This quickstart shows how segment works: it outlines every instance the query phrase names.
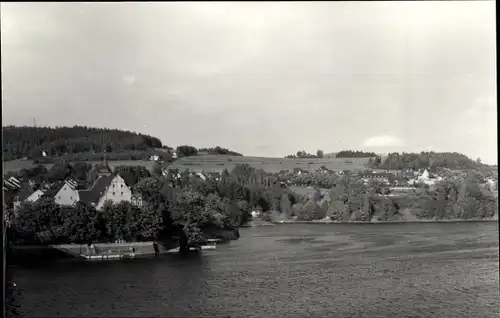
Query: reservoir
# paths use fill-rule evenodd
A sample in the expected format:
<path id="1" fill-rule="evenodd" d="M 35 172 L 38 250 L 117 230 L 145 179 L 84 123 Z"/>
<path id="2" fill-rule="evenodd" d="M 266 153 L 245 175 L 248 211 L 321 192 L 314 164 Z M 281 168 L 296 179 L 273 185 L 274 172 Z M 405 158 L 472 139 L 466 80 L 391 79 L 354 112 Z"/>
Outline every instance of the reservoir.
<path id="1" fill-rule="evenodd" d="M 101 262 L 82 262 L 66 261 L 10 267 L 9 274 L 17 284 L 15 302 L 22 316 L 57 317 L 245 317 L 499 317 L 499 271 L 498 224 L 493 222 L 463 223 L 374 224 L 290 224 L 240 229 L 241 238 L 198 255 L 187 256 L 167 255 L 157 258 Z"/>

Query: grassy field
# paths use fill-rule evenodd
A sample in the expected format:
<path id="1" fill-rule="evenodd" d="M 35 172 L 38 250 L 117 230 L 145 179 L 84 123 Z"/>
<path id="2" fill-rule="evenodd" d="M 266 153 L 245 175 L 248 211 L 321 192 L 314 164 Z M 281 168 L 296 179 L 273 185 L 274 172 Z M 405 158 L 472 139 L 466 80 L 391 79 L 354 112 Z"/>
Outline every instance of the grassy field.
<path id="1" fill-rule="evenodd" d="M 219 172 L 226 168 L 230 172 L 237 164 L 247 164 L 256 168 L 259 168 L 271 173 L 286 169 L 301 168 L 305 170 L 316 170 L 323 166 L 334 171 L 345 170 L 361 170 L 365 169 L 368 162 L 368 158 L 344 158 L 302 159 L 273 158 L 259 157 L 235 156 L 212 155 L 203 155 L 199 156 L 187 157 L 178 160 L 169 167 L 176 168 L 182 171 L 186 169 L 193 171 Z"/>
<path id="2" fill-rule="evenodd" d="M 176 168 L 182 171 L 187 170 L 195 172 L 220 172 L 226 169 L 230 172 L 237 164 L 248 164 L 256 168 L 260 168 L 271 173 L 286 169 L 301 168 L 305 170 L 316 170 L 323 166 L 334 171 L 345 170 L 364 170 L 369 158 L 344 158 L 302 159 L 271 158 L 261 157 L 232 156 L 220 155 L 198 155 L 200 156 L 187 157 L 181 158 L 170 165 L 171 168 Z M 4 174 L 10 172 L 18 171 L 24 168 L 29 168 L 34 166 L 33 160 L 17 160 L 15 161 L 8 161 L 3 163 Z M 112 169 L 121 165 L 141 165 L 152 171 L 154 167 L 154 162 L 143 160 L 128 160 L 124 161 L 110 161 L 108 162 Z M 87 163 L 96 164 L 100 163 L 100 161 L 82 161 Z M 52 164 L 43 164 L 49 169 L 54 165 Z"/>

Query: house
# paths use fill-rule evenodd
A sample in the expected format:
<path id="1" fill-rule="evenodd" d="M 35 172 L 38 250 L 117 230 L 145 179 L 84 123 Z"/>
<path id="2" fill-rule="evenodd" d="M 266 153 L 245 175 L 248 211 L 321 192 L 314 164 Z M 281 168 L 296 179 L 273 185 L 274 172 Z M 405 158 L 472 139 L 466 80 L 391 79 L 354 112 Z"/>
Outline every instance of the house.
<path id="1" fill-rule="evenodd" d="M 110 175 L 101 175 L 93 185 L 91 189 L 83 190 L 79 191 L 80 201 L 88 203 L 94 206 L 98 210 L 102 209 L 106 201 L 110 201 L 114 203 L 118 203 L 122 201 L 132 202 L 132 192 L 122 177 L 118 174 L 114 174 Z M 136 198 L 136 204 L 137 202 L 137 196 Z"/>
<path id="2" fill-rule="evenodd" d="M 486 180 L 486 184 L 488 188 L 491 192 L 495 192 L 497 189 L 497 181 L 493 180 L 495 179 L 490 178 Z"/>
<path id="3" fill-rule="evenodd" d="M 422 174 L 422 175 L 418 177 L 416 181 L 412 182 L 414 183 L 416 182 L 425 184 L 430 186 L 435 184 L 438 180 L 439 181 L 443 179 L 441 177 L 437 177 L 433 175 L 432 175 L 425 169 Z"/>
<path id="4" fill-rule="evenodd" d="M 23 183 L 20 188 L 16 193 L 13 200 L 13 204 L 14 210 L 17 210 L 20 206 L 34 191 L 32 187 L 27 183 Z"/>
<path id="5" fill-rule="evenodd" d="M 43 196 L 44 192 L 42 190 L 38 189 L 29 196 L 27 197 L 25 201 L 30 202 L 35 202 Z"/>
<path id="6" fill-rule="evenodd" d="M 44 192 L 41 190 L 37 190 L 35 191 L 33 187 L 30 183 L 24 183 L 14 199 L 14 207 L 18 207 L 24 202 L 35 202 L 40 198 L 43 196 Z"/>
<path id="7" fill-rule="evenodd" d="M 411 193 L 416 192 L 416 188 L 412 187 L 390 187 L 389 190 L 392 191 L 390 192 L 395 194 L 404 193 Z"/>
<path id="8" fill-rule="evenodd" d="M 14 177 L 10 177 L 9 179 L 4 181 L 4 190 L 8 190 L 17 191 L 21 188 L 21 181 Z"/>
<path id="9" fill-rule="evenodd" d="M 79 193 L 76 186 L 75 187 L 76 182 L 70 179 L 62 182 L 58 182 L 49 187 L 49 189 L 45 191 L 41 197 L 49 197 L 54 199 L 55 203 L 62 205 L 74 206 L 79 200 Z"/>
<path id="10" fill-rule="evenodd" d="M 142 196 L 141 194 L 137 192 L 133 192 L 131 196 L 131 203 L 136 206 L 138 207 L 142 207 L 143 205 L 143 201 Z"/>
<path id="11" fill-rule="evenodd" d="M 206 180 L 206 177 L 203 173 L 197 172 L 196 175 L 197 176 L 204 181 Z"/>
<path id="12" fill-rule="evenodd" d="M 386 173 L 381 173 L 374 172 L 370 173 L 362 173 L 358 176 L 366 183 L 367 183 L 371 180 L 374 180 L 386 183 L 387 184 L 389 184 L 389 180 L 390 174 Z"/>

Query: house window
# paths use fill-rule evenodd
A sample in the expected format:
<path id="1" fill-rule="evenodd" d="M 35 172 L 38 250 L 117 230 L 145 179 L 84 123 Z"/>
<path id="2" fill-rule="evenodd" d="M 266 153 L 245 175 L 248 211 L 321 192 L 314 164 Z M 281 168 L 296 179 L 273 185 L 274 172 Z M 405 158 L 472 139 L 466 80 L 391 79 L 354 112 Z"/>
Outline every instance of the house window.
<path id="1" fill-rule="evenodd" d="M 123 192 L 121 192 L 121 196 L 123 196 Z"/>
<path id="2" fill-rule="evenodd" d="M 114 187 L 112 188 L 115 188 L 115 184 L 111 185 Z"/>
<path id="3" fill-rule="evenodd" d="M 123 184 L 121 184 L 121 188 L 123 188 Z"/>
<path id="4" fill-rule="evenodd" d="M 61 199 L 61 196 L 58 196 L 58 199 Z"/>
<path id="5" fill-rule="evenodd" d="M 70 200 L 72 200 L 72 196 L 70 196 Z"/>
<path id="6" fill-rule="evenodd" d="M 113 192 L 112 194 L 114 197 L 115 193 L 115 192 Z"/>

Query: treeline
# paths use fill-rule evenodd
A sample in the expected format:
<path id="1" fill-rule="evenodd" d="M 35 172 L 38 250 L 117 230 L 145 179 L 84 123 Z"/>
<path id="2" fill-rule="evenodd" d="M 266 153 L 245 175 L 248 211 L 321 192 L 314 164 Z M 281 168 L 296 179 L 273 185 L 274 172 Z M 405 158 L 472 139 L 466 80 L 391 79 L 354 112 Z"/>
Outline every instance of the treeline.
<path id="1" fill-rule="evenodd" d="M 285 158 L 323 158 L 324 156 L 324 151 L 322 150 L 317 150 L 316 154 L 310 154 L 303 150 L 299 151 L 295 154 L 293 154 L 285 156 Z"/>
<path id="2" fill-rule="evenodd" d="M 337 153 L 336 154 L 336 158 L 370 158 L 378 156 L 375 153 L 371 152 L 356 151 L 350 150 L 344 150 Z"/>
<path id="3" fill-rule="evenodd" d="M 465 219 L 490 219 L 498 215 L 498 201 L 496 196 L 472 177 L 439 182 L 434 189 L 422 189 L 415 193 L 395 197 L 387 196 L 388 190 L 383 184 L 373 181 L 366 185 L 359 180 L 344 176 L 339 179 L 334 187 L 326 194 L 322 194 L 317 190 L 313 193 L 304 197 L 294 204 L 288 201 L 287 197 L 283 197 L 280 207 L 279 213 L 268 215 L 269 219 L 280 220 L 292 219 L 308 221 L 327 217 L 334 221 L 406 221 L 418 219 L 428 220 Z"/>
<path id="4" fill-rule="evenodd" d="M 68 206 L 60 206 L 51 198 L 43 198 L 34 203 L 24 203 L 19 209 L 13 226 L 15 230 L 14 240 L 18 243 L 37 244 L 59 244 L 72 243 L 81 244 L 95 242 L 111 242 L 121 239 L 137 241 L 155 239 L 161 228 L 161 220 L 158 214 L 147 205 L 141 209 L 127 202 L 121 202 L 117 204 L 108 203 L 104 206 L 103 211 L 97 211 L 93 206 L 79 201 L 74 207 Z"/>
<path id="5" fill-rule="evenodd" d="M 230 173 L 224 169 L 220 180 L 210 175 L 205 180 L 186 171 L 180 173 L 179 179 L 176 171 L 169 171 L 166 177 L 131 174 L 130 178 L 138 181 L 133 188 L 143 196 L 144 207 L 138 208 L 128 203 L 108 204 L 101 213 L 83 202 L 71 208 L 57 206 L 51 199 L 44 199 L 34 204 L 24 204 L 18 212 L 14 225 L 17 231 L 27 240 L 42 242 L 71 242 L 102 241 L 119 239 L 134 240 L 145 240 L 154 237 L 167 237 L 180 228 L 190 244 L 202 241 L 207 230 L 214 229 L 232 229 L 249 221 L 253 210 L 262 211 L 265 219 L 276 220 L 295 219 L 309 221 L 327 217 L 335 221 L 376 221 L 420 219 L 485 219 L 494 217 L 498 213 L 497 198 L 488 188 L 482 185 L 480 175 L 474 171 L 461 173 L 452 172 L 448 180 L 439 182 L 434 187 L 400 197 L 390 197 L 385 185 L 373 180 L 366 185 L 359 179 L 347 175 L 328 179 L 331 190 L 321 193 L 318 189 L 308 195 L 300 195 L 280 185 L 280 177 L 246 165 L 237 165 Z"/>
<path id="6" fill-rule="evenodd" d="M 395 170 L 408 169 L 416 170 L 419 169 L 427 169 L 446 168 L 454 170 L 461 170 L 478 169 L 483 172 L 491 168 L 489 166 L 483 165 L 479 159 L 475 161 L 462 154 L 454 152 L 448 152 L 438 153 L 434 152 L 408 153 L 391 153 L 382 161 L 370 160 L 369 164 L 373 167 L 381 169 Z"/>
<path id="7" fill-rule="evenodd" d="M 211 148 L 202 148 L 198 149 L 198 153 L 205 153 L 219 155 L 226 155 L 239 156 L 243 156 L 242 154 L 229 150 L 225 148 L 222 148 L 218 146 Z"/>
<path id="8" fill-rule="evenodd" d="M 199 154 L 199 153 L 203 153 L 217 155 L 224 155 L 243 156 L 242 154 L 229 150 L 225 148 L 222 148 L 218 146 L 210 148 L 203 148 L 197 149 L 196 147 L 187 145 L 181 145 L 176 148 L 177 155 L 180 159 L 182 157 L 195 156 Z"/>
<path id="9" fill-rule="evenodd" d="M 41 158 L 44 150 L 48 156 L 55 157 L 61 156 L 65 154 L 84 153 L 101 153 L 105 152 L 109 153 L 119 151 L 141 151 L 163 147 L 162 143 L 158 138 L 146 135 L 116 129 L 94 128 L 84 126 L 64 127 L 31 127 L 27 126 L 21 127 L 11 126 L 3 127 L 3 150 L 4 160 L 8 161 L 25 157 L 32 159 Z"/>

